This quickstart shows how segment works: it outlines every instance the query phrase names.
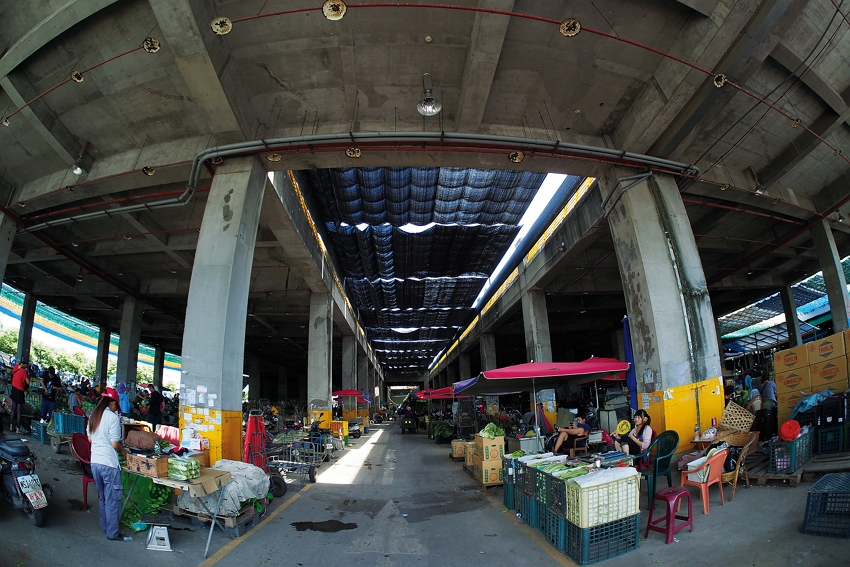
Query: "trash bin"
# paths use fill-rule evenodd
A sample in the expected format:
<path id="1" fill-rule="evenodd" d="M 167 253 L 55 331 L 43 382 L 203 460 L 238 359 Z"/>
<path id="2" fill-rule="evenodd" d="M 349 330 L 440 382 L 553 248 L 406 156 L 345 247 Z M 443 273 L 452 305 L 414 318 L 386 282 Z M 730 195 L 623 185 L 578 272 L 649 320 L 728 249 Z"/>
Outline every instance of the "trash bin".
<path id="1" fill-rule="evenodd" d="M 777 407 L 768 407 L 756 411 L 756 418 L 752 430 L 760 432 L 760 440 L 767 441 L 771 439 L 778 432 L 777 413 Z"/>

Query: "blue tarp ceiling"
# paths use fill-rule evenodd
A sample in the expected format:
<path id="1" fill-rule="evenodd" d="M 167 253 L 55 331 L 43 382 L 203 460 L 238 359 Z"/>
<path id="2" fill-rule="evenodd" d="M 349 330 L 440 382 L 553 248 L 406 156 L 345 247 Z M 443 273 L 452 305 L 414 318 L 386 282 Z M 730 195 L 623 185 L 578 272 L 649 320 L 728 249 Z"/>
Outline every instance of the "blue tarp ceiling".
<path id="1" fill-rule="evenodd" d="M 517 225 L 546 176 L 542 173 L 454 168 L 374 167 L 313 170 L 300 173 L 311 196 L 311 212 L 324 229 L 336 266 L 343 276 L 347 293 L 381 363 L 398 373 L 397 363 L 402 365 L 405 373 L 420 374 L 472 318 L 472 304 L 519 231 Z M 415 224 L 415 232 L 400 228 Z M 406 334 L 392 329 L 416 329 Z"/>

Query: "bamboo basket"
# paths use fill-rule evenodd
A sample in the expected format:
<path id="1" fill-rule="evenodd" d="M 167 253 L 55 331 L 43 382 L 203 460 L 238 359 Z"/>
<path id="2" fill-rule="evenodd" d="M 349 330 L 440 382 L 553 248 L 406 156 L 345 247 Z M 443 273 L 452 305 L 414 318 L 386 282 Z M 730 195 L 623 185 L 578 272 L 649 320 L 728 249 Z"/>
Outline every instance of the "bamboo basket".
<path id="1" fill-rule="evenodd" d="M 719 426 L 719 429 L 736 431 L 741 432 L 749 432 L 755 420 L 755 415 L 735 403 L 731 401 L 725 407 Z"/>

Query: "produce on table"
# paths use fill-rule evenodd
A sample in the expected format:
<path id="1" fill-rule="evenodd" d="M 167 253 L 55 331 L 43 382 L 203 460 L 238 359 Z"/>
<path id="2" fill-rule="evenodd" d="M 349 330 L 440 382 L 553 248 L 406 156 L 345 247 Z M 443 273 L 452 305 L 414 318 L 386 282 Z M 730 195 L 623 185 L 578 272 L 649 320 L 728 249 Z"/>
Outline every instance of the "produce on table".
<path id="1" fill-rule="evenodd" d="M 190 458 L 169 458 L 168 469 L 168 474 L 169 478 L 177 480 L 187 480 L 199 477 L 200 475 L 200 464 L 196 459 Z"/>
<path id="2" fill-rule="evenodd" d="M 521 457 L 525 455 L 525 452 L 522 450 L 517 450 L 510 454 L 511 459 L 512 458 L 516 458 Z"/>
<path id="3" fill-rule="evenodd" d="M 532 430 L 530 430 L 526 432 L 525 437 L 535 437 L 535 432 Z"/>

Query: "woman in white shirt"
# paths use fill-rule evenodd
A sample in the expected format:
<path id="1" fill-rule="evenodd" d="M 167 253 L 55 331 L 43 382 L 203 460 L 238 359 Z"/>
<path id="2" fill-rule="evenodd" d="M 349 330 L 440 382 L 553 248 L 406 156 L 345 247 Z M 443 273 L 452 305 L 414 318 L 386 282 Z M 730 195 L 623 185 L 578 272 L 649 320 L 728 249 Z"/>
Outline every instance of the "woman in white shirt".
<path id="1" fill-rule="evenodd" d="M 91 444 L 91 467 L 99 498 L 100 528 L 110 541 L 132 541 L 133 537 L 120 534 L 119 527 L 123 490 L 118 452 L 127 453 L 124 447 L 120 421 L 117 414 L 119 407 L 119 395 L 113 388 L 106 388 L 100 400 L 90 416 L 88 426 L 88 437 Z"/>

